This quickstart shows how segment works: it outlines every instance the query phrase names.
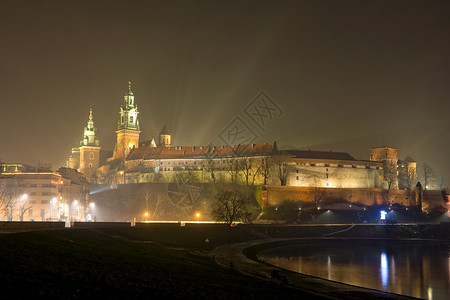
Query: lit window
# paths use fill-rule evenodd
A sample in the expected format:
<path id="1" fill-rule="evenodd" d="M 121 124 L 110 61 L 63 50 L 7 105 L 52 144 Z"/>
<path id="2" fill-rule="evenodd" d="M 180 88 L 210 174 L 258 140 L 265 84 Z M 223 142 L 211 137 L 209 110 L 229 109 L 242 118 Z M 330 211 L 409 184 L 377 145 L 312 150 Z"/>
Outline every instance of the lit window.
<path id="1" fill-rule="evenodd" d="M 130 116 L 130 123 L 133 123 L 133 116 Z"/>

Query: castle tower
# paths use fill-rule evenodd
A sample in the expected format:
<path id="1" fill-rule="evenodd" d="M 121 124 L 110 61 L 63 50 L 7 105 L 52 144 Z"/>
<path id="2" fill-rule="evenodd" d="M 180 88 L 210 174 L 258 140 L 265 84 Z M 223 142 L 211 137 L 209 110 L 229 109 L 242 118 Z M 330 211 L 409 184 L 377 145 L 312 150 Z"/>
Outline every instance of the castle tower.
<path id="1" fill-rule="evenodd" d="M 171 136 L 168 132 L 166 128 L 166 127 L 165 123 L 160 133 L 159 134 L 160 138 L 159 141 L 159 145 L 161 146 L 170 147 L 171 145 Z"/>
<path id="2" fill-rule="evenodd" d="M 371 149 L 370 161 L 374 161 L 383 162 L 383 179 L 386 184 L 388 189 L 398 189 L 398 170 L 397 166 L 398 160 L 398 149 L 391 147 L 376 147 Z"/>
<path id="3" fill-rule="evenodd" d="M 89 118 L 87 125 L 84 129 L 84 134 L 83 138 L 80 142 L 79 153 L 79 172 L 84 173 L 87 179 L 91 180 L 96 170 L 99 166 L 100 156 L 100 149 L 101 149 L 97 135 L 96 127 L 95 129 L 93 119 L 93 112 L 91 108 Z"/>
<path id="4" fill-rule="evenodd" d="M 118 159 L 125 160 L 129 153 L 131 149 L 135 147 L 137 148 L 139 144 L 140 126 L 139 127 L 138 112 L 137 105 L 135 105 L 134 100 L 134 95 L 131 89 L 131 82 L 129 82 L 129 87 L 127 92 L 124 97 L 124 102 L 120 109 L 120 116 L 116 133 L 117 135 L 117 140 L 116 145 L 114 150 L 113 159 Z"/>

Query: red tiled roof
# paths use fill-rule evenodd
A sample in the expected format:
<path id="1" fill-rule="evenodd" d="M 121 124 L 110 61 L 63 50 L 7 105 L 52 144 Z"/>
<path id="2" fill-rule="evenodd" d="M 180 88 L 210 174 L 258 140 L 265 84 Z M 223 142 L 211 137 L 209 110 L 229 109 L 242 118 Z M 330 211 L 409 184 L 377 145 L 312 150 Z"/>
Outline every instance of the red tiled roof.
<path id="1" fill-rule="evenodd" d="M 166 147 L 162 146 L 154 147 L 146 146 L 132 149 L 126 160 L 138 160 L 142 159 L 146 160 L 157 159 L 172 159 L 207 158 L 221 157 L 246 156 L 260 156 L 270 154 L 276 151 L 276 143 L 267 143 L 263 144 L 234 145 L 230 146 L 180 146 Z"/>

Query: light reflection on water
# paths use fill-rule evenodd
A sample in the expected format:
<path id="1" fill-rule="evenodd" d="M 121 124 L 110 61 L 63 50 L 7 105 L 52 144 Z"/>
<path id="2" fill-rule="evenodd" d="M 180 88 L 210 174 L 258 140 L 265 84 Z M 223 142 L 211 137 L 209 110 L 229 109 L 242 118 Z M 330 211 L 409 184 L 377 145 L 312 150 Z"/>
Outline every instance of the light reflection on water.
<path id="1" fill-rule="evenodd" d="M 436 242 L 400 241 L 349 241 L 305 242 L 303 245 L 272 249 L 262 252 L 260 258 L 274 265 L 297 272 L 341 282 L 420 298 L 435 299 L 450 299 L 450 245 Z"/>
<path id="2" fill-rule="evenodd" d="M 380 271 L 381 275 L 382 285 L 384 290 L 387 288 L 389 275 L 388 264 L 387 257 L 385 252 L 382 252 L 381 255 Z"/>

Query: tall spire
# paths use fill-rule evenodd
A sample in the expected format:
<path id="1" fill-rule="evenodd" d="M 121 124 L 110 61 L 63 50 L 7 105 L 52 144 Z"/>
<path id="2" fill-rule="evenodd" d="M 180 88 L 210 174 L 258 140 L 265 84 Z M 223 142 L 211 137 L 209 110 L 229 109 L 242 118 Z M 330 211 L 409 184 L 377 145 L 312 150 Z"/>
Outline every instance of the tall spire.
<path id="1" fill-rule="evenodd" d="M 96 132 L 96 128 L 94 127 L 93 116 L 93 110 L 94 109 L 90 108 L 89 119 L 86 126 L 84 130 L 83 140 L 80 141 L 80 145 L 83 146 L 99 146 L 99 141 Z"/>
<path id="2" fill-rule="evenodd" d="M 118 123 L 118 130 L 124 129 L 133 130 L 140 130 L 139 122 L 138 117 L 138 111 L 137 106 L 134 101 L 134 96 L 131 90 L 131 80 L 128 84 L 128 91 L 124 96 L 124 100 L 123 104 L 120 109 L 120 119 Z"/>
<path id="3" fill-rule="evenodd" d="M 133 92 L 131 90 L 131 81 L 129 81 L 128 84 L 129 84 L 128 87 L 128 91 L 127 95 L 133 95 Z"/>

